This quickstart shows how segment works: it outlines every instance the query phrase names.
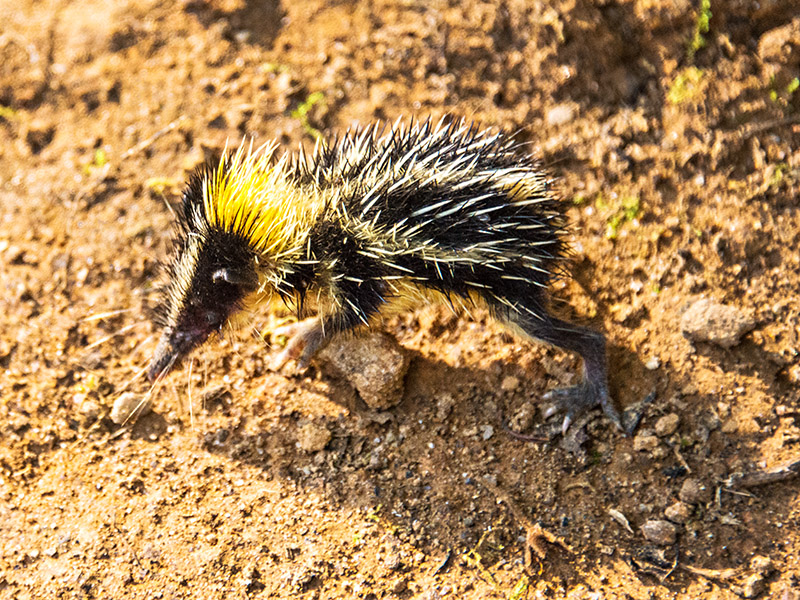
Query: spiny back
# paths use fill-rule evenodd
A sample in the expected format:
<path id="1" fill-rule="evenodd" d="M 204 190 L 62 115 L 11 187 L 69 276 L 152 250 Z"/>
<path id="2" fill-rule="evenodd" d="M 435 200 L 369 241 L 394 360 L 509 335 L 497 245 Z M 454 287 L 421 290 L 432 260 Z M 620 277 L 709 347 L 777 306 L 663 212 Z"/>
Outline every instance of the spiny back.
<path id="1" fill-rule="evenodd" d="M 324 192 L 329 199 L 325 219 L 339 219 L 369 243 L 367 251 L 374 255 L 423 255 L 430 260 L 457 261 L 493 267 L 511 263 L 522 269 L 539 271 L 536 281 L 544 285 L 556 267 L 549 262 L 561 257 L 565 251 L 561 236 L 564 220 L 562 206 L 548 190 L 548 183 L 537 164 L 523 148 L 506 135 L 478 129 L 461 121 L 448 124 L 412 123 L 407 126 L 399 123 L 387 130 L 374 126 L 348 133 L 328 146 L 318 145 L 311 157 L 300 154 L 292 161 L 291 178 L 303 189 Z"/>

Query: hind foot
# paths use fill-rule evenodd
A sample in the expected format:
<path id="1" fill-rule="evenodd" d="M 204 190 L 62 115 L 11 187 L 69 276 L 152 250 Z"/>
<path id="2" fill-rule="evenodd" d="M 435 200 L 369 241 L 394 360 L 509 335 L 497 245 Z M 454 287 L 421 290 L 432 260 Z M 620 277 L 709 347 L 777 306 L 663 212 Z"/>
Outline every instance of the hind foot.
<path id="1" fill-rule="evenodd" d="M 544 395 L 543 399 L 553 403 L 545 412 L 545 419 L 557 413 L 564 413 L 565 417 L 562 426 L 562 435 L 566 433 L 572 423 L 589 410 L 599 405 L 606 415 L 619 430 L 628 433 L 623 426 L 620 414 L 614 405 L 605 387 L 593 386 L 585 382 L 571 387 L 554 389 Z"/>

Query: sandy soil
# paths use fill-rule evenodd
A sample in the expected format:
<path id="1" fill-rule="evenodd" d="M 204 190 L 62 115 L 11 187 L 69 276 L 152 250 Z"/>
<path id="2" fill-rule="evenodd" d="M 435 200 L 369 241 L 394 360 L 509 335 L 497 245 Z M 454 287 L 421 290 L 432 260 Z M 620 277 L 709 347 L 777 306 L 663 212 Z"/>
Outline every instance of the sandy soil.
<path id="1" fill-rule="evenodd" d="M 795 0 L 711 0 L 710 31 L 703 32 L 702 3 L 687 0 L 415 1 L 121 0 L 117 2 L 5 0 L 0 9 L 0 598 L 27 598 L 675 598 L 800 597 L 800 480 L 788 476 L 767 485 L 726 486 L 732 475 L 773 469 L 800 459 L 800 194 L 800 21 Z M 612 341 L 611 382 L 617 402 L 627 407 L 656 391 L 635 437 L 625 439 L 597 414 L 571 443 L 520 441 L 505 429 L 528 435 L 542 428 L 541 395 L 574 379 L 579 361 L 566 353 L 519 342 L 479 313 L 459 319 L 436 307 L 401 315 L 385 324 L 412 356 L 402 403 L 390 410 L 370 411 L 346 383 L 320 368 L 289 378 L 266 369 L 272 351 L 246 333 L 210 343 L 158 390 L 150 414 L 120 428 L 108 416 L 122 393 L 146 394 L 148 383 L 135 377 L 156 346 L 151 311 L 171 233 L 172 214 L 186 171 L 246 135 L 294 146 L 378 119 L 446 114 L 521 132 L 555 178 L 574 225 L 574 280 L 553 291 L 569 317 L 606 331 Z M 687 339 L 685 311 L 702 297 L 731 308 L 750 330 L 726 345 Z M 546 543 L 536 527 L 564 543 Z M 273 317 L 265 313 L 254 324 L 265 328 Z M 541 561 L 531 546 L 546 547 Z"/>

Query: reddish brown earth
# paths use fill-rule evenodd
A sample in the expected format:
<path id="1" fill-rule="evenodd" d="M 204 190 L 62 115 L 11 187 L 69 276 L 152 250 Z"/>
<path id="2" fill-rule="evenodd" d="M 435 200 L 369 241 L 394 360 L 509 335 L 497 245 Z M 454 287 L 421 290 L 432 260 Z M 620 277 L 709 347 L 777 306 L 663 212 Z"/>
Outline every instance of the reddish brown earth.
<path id="1" fill-rule="evenodd" d="M 690 0 L 396 2 L 154 1 L 21 0 L 0 6 L 0 598 L 673 598 L 800 597 L 800 480 L 795 477 L 756 487 L 726 488 L 730 475 L 777 467 L 800 459 L 800 112 L 800 21 L 795 0 L 713 0 L 705 46 L 689 51 L 701 8 Z M 574 223 L 575 281 L 553 290 L 568 317 L 607 331 L 612 344 L 611 377 L 616 400 L 625 407 L 656 391 L 635 439 L 622 437 L 599 415 L 588 424 L 580 447 L 519 441 L 504 430 L 502 418 L 526 435 L 542 426 L 541 395 L 574 379 L 579 361 L 559 351 L 519 342 L 478 312 L 470 320 L 431 307 L 396 317 L 385 326 L 413 356 L 402 403 L 381 413 L 369 410 L 346 383 L 315 367 L 303 376 L 286 377 L 265 369 L 272 352 L 245 332 L 228 340 L 214 340 L 170 377 L 154 398 L 153 411 L 132 426 L 115 426 L 108 412 L 124 390 L 143 396 L 149 385 L 137 375 L 156 345 L 150 318 L 162 260 L 168 253 L 172 214 L 186 170 L 246 135 L 294 146 L 311 142 L 310 129 L 332 136 L 359 122 L 450 114 L 514 131 L 532 144 L 557 183 Z M 733 307 L 754 320 L 754 328 L 730 348 L 685 338 L 680 315 L 700 296 Z M 684 505 L 676 542 L 658 547 L 639 530 L 646 521 L 661 520 L 689 478 L 705 487 Z M 545 561 L 526 556 L 526 535 L 536 524 L 570 548 L 548 545 Z M 266 312 L 255 319 L 260 328 L 272 322 Z"/>

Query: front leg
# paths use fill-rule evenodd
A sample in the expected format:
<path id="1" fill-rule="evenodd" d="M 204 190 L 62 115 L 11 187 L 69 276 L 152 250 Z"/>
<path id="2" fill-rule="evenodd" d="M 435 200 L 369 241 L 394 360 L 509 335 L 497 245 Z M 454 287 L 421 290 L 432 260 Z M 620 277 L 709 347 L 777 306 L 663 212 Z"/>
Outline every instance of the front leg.
<path id="1" fill-rule="evenodd" d="M 320 317 L 311 317 L 304 320 L 279 327 L 272 331 L 272 336 L 284 336 L 289 338 L 285 347 L 271 363 L 270 368 L 274 371 L 279 371 L 291 360 L 296 361 L 298 370 L 304 370 L 308 365 L 311 359 L 324 345 L 326 338 Z"/>
<path id="2" fill-rule="evenodd" d="M 273 331 L 273 335 L 284 335 L 289 337 L 286 347 L 271 363 L 271 370 L 279 371 L 291 360 L 296 361 L 297 369 L 301 371 L 306 369 L 313 358 L 334 336 L 368 323 L 370 318 L 377 313 L 385 300 L 375 282 L 360 282 L 362 283 L 336 289 L 337 309 L 331 312 L 280 327 Z"/>

